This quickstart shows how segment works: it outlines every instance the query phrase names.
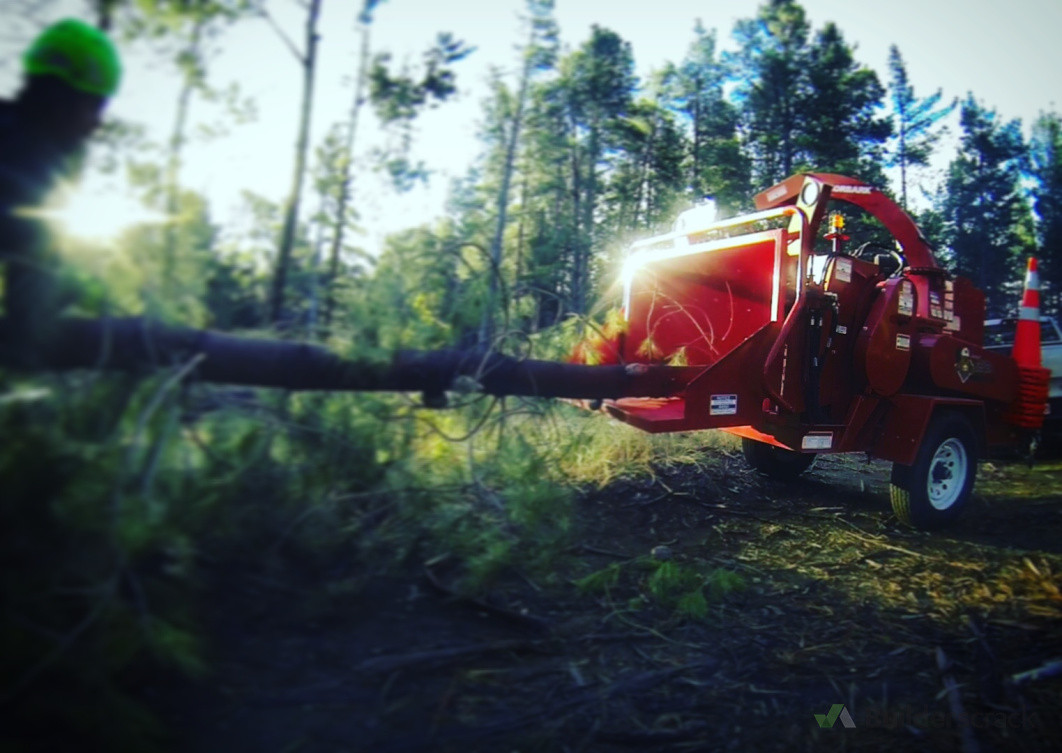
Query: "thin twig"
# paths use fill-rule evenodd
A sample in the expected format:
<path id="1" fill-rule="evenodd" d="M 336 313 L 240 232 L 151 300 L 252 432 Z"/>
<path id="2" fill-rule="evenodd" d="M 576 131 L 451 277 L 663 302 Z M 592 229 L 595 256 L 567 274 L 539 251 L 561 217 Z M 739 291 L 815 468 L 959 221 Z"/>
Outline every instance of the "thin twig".
<path id="1" fill-rule="evenodd" d="M 488 653 L 505 652 L 523 650 L 534 650 L 542 647 L 542 641 L 517 640 L 504 640 L 487 643 L 449 647 L 394 656 L 384 656 L 367 659 L 357 666 L 357 671 L 366 673 L 387 672 L 412 666 L 438 663 Z"/>
<path id="2" fill-rule="evenodd" d="M 1056 676 L 1062 675 L 1062 659 L 1056 659 L 1047 662 L 1036 668 L 1011 675 L 1010 682 L 1014 684 L 1020 684 Z"/>
<path id="3" fill-rule="evenodd" d="M 271 27 L 289 50 L 302 65 L 306 65 L 306 56 L 299 50 L 297 46 L 280 26 L 276 22 L 263 6 L 259 11 L 260 15 Z"/>
<path id="4" fill-rule="evenodd" d="M 980 753 L 980 746 L 974 734 L 962 702 L 958 684 L 953 675 L 947 672 L 949 665 L 948 659 L 942 648 L 938 646 L 936 650 L 936 665 L 943 675 L 943 681 L 953 722 L 957 725 L 959 732 L 961 749 L 963 753 Z"/>
<path id="5" fill-rule="evenodd" d="M 98 601 L 93 609 L 69 632 L 62 638 L 58 645 L 17 680 L 6 694 L 0 698 L 0 705 L 12 702 L 21 692 L 59 659 L 66 651 L 70 649 L 80 636 L 85 632 L 100 618 L 114 595 L 117 579 L 112 577 L 106 592 Z"/>

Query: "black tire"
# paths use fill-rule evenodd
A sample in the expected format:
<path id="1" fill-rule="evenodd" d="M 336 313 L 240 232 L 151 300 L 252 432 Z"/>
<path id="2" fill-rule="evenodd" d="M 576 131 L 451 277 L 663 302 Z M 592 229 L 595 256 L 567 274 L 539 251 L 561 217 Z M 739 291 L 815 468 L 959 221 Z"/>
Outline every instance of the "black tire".
<path id="1" fill-rule="evenodd" d="M 976 473 L 978 444 L 974 430 L 967 418 L 957 414 L 944 414 L 934 418 L 926 432 L 913 465 L 894 464 L 892 469 L 890 495 L 893 510 L 899 520 L 907 525 L 928 530 L 939 528 L 950 523 L 960 516 L 969 503 Z"/>
<path id="2" fill-rule="evenodd" d="M 742 436 L 742 449 L 746 462 L 755 470 L 765 475 L 778 480 L 790 481 L 796 478 L 813 464 L 818 455 L 811 453 L 801 453 L 754 440 Z"/>

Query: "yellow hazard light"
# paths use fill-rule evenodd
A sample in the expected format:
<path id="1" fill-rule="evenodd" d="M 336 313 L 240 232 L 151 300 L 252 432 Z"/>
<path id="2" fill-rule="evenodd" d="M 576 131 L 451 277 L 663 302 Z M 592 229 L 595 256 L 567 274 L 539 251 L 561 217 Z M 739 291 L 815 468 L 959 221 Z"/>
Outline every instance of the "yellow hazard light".
<path id="1" fill-rule="evenodd" d="M 833 231 L 838 232 L 843 231 L 845 226 L 844 216 L 836 211 L 830 215 L 830 226 Z"/>

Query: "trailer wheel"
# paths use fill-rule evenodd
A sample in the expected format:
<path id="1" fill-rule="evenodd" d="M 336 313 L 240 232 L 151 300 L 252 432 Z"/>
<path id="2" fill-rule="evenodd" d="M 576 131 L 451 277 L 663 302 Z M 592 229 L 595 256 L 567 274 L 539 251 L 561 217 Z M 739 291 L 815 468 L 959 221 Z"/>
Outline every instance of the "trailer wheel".
<path id="1" fill-rule="evenodd" d="M 755 470 L 772 478 L 785 481 L 793 480 L 813 464 L 818 455 L 797 452 L 748 438 L 742 436 L 742 449 L 746 462 Z"/>
<path id="2" fill-rule="evenodd" d="M 977 444 L 974 431 L 968 420 L 958 414 L 945 414 L 933 420 L 926 433 L 913 465 L 894 464 L 892 469 L 890 494 L 893 511 L 901 522 L 911 526 L 926 529 L 938 528 L 955 520 L 963 511 L 969 502 L 976 472 L 977 456 L 976 452 Z"/>

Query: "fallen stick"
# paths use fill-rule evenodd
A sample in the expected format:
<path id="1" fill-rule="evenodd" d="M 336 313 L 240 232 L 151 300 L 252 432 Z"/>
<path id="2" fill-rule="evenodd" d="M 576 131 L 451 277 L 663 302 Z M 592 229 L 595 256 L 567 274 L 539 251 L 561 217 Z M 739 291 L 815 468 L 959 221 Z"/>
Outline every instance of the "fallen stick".
<path id="1" fill-rule="evenodd" d="M 1062 659 L 1053 659 L 1036 668 L 1015 674 L 1010 676 L 1009 681 L 1013 684 L 1017 685 L 1059 675 L 1062 674 Z"/>
<path id="2" fill-rule="evenodd" d="M 541 647 L 541 641 L 505 640 L 488 643 L 457 646 L 399 655 L 377 657 L 363 661 L 356 667 L 357 671 L 366 673 L 385 672 L 417 665 L 432 664 L 481 654 L 534 649 Z"/>
<path id="3" fill-rule="evenodd" d="M 424 570 L 425 576 L 429 584 L 439 592 L 463 604 L 516 624 L 542 632 L 548 632 L 551 628 L 550 624 L 544 619 L 528 614 L 519 613 L 509 609 L 495 605 L 485 601 L 458 593 L 444 584 L 437 574 L 430 565 L 425 565 Z"/>
<path id="4" fill-rule="evenodd" d="M 937 666 L 943 676 L 943 680 L 951 714 L 958 728 L 960 739 L 960 746 L 963 753 L 980 753 L 980 746 L 974 734 L 962 702 L 958 684 L 953 675 L 948 672 L 949 662 L 942 648 L 938 646 L 936 650 L 936 660 Z"/>

